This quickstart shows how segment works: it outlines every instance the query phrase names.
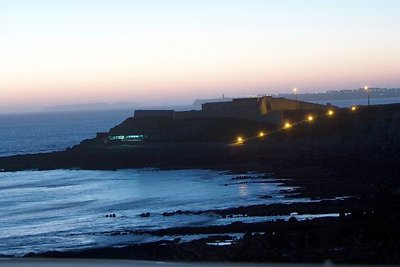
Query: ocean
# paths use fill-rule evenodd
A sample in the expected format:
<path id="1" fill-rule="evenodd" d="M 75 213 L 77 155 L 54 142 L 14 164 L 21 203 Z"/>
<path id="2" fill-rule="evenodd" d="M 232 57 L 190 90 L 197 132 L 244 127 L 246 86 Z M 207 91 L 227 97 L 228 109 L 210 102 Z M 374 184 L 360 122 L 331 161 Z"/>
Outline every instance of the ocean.
<path id="1" fill-rule="evenodd" d="M 51 250 L 69 250 L 108 246 L 120 246 L 159 240 L 161 237 L 140 234 L 136 231 L 160 229 L 181 226 L 203 226 L 227 224 L 236 221 L 252 222 L 277 219 L 278 217 L 256 217 L 222 218 L 213 214 L 179 214 L 172 216 L 163 216 L 163 212 L 184 211 L 200 211 L 258 204 L 301 202 L 307 202 L 312 200 L 292 197 L 294 188 L 287 187 L 270 175 L 259 173 L 248 173 L 232 174 L 223 170 L 176 170 L 164 171 L 149 169 L 132 169 L 113 171 L 59 170 L 41 171 L 0 172 L 0 255 L 12 255 L 21 256 L 31 252 L 43 252 Z M 113 111 L 17 114 L 0 115 L 0 156 L 57 151 L 79 144 L 82 140 L 94 137 L 98 131 L 106 131 L 132 115 L 132 110 Z M 316 215 L 295 215 L 299 219 L 311 218 Z M 198 236 L 179 236 L 184 240 Z M 148 212 L 151 216 L 143 217 L 139 215 Z M 320 216 L 338 216 L 338 214 L 317 215 Z M 105 217 L 114 213 L 115 217 Z M 163 237 L 173 239 L 178 236 Z M 284 216 L 279 219 L 289 219 Z"/>
<path id="2" fill-rule="evenodd" d="M 18 154 L 25 154 L 64 150 L 69 147 L 79 144 L 82 140 L 95 137 L 97 132 L 106 131 L 133 115 L 133 110 L 129 109 L 125 110 L 88 111 L 70 112 L 50 112 L 19 114 L 0 114 L 0 131 L 1 135 L 0 144 L 0 156 L 6 156 Z M 324 104 L 330 103 L 339 107 L 349 107 L 353 105 L 367 105 L 367 99 L 350 99 L 348 100 L 316 101 L 316 103 Z M 379 98 L 370 100 L 372 105 L 381 104 L 400 103 L 400 98 Z"/>
<path id="3" fill-rule="evenodd" d="M 97 132 L 106 131 L 133 115 L 133 110 L 115 110 L 113 111 L 92 111 L 41 113 L 15 114 L 0 114 L 0 131 L 1 135 L 0 144 L 0 156 L 5 156 L 19 154 L 37 153 L 63 150 L 69 147 L 79 144 L 82 140 L 95 137 Z"/>
<path id="4" fill-rule="evenodd" d="M 105 171 L 62 170 L 44 171 L 25 171 L 9 173 L 0 173 L 0 254 L 21 256 L 31 252 L 43 252 L 53 250 L 69 250 L 108 246 L 121 246 L 134 243 L 140 243 L 164 239 L 173 239 L 177 236 L 163 237 L 139 234 L 139 230 L 151 230 L 183 226 L 197 226 L 220 225 L 248 219 L 255 220 L 266 220 L 266 218 L 246 218 L 230 219 L 207 213 L 198 215 L 188 214 L 179 214 L 172 216 L 163 216 L 163 212 L 186 211 L 202 211 L 210 209 L 218 209 L 264 203 L 285 203 L 308 200 L 304 199 L 285 198 L 285 194 L 294 188 L 286 187 L 272 178 L 258 173 L 231 174 L 223 171 L 201 170 L 177 170 L 163 171 L 147 169 L 132 170 Z M 139 214 L 150 212 L 150 217 L 143 217 Z M 106 217 L 110 214 L 115 214 L 115 217 Z"/>
<path id="5" fill-rule="evenodd" d="M 51 250 L 64 250 L 88 248 L 104 246 L 118 246 L 157 240 L 161 237 L 134 234 L 135 231 L 181 226 L 227 224 L 233 220 L 207 214 L 199 215 L 162 216 L 162 212 L 172 212 L 178 210 L 194 211 L 234 207 L 242 205 L 299 201 L 299 199 L 284 198 L 284 193 L 291 189 L 283 186 L 277 181 L 262 174 L 247 173 L 234 175 L 222 171 L 200 170 L 184 170 L 162 171 L 147 169 L 134 170 L 102 171 L 67 170 L 0 172 L 0 254 L 21 256 L 30 252 L 43 252 Z M 112 111 L 17 114 L 0 115 L 0 128 L 2 135 L 0 142 L 0 156 L 63 150 L 88 138 L 92 138 L 100 131 L 107 131 L 133 114 L 131 110 Z M 141 217 L 140 213 L 151 212 L 150 217 Z M 115 218 L 105 217 L 109 214 L 116 214 Z M 233 178 L 238 176 L 243 178 L 239 181 Z M 271 197 L 266 199 L 262 196 Z"/>

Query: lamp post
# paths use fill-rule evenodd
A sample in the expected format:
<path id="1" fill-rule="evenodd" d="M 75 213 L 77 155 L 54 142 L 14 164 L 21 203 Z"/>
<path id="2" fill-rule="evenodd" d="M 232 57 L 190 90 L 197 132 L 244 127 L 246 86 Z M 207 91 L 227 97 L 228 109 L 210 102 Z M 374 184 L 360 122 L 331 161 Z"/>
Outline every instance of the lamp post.
<path id="1" fill-rule="evenodd" d="M 296 109 L 298 109 L 298 105 L 297 94 L 297 88 L 293 88 L 293 90 L 295 97 L 296 105 Z"/>
<path id="2" fill-rule="evenodd" d="M 368 107 L 370 104 L 370 90 L 368 86 L 365 86 L 364 89 L 367 93 L 368 97 Z"/>

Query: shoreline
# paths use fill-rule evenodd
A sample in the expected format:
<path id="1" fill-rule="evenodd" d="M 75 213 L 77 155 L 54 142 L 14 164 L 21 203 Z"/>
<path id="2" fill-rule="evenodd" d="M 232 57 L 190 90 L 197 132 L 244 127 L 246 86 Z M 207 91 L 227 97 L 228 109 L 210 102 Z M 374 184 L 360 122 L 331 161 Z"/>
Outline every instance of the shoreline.
<path id="1" fill-rule="evenodd" d="M 245 215 L 250 216 L 267 216 L 273 214 L 316 214 L 339 213 L 338 218 L 318 218 L 302 221 L 292 218 L 286 221 L 251 223 L 234 223 L 226 225 L 202 227 L 171 228 L 147 233 L 161 236 L 185 234 L 216 234 L 224 236 L 228 233 L 243 233 L 244 237 L 231 245 L 213 246 L 206 244 L 217 240 L 213 237 L 182 243 L 175 241 L 162 241 L 119 248 L 112 247 L 89 249 L 81 251 L 51 252 L 25 255 L 28 257 L 56 257 L 142 259 L 150 260 L 211 261 L 324 262 L 327 258 L 336 263 L 400 264 L 400 178 L 400 105 L 361 108 L 356 115 L 339 111 L 336 118 L 323 120 L 320 125 L 302 125 L 288 131 L 281 132 L 263 140 L 257 140 L 236 146 L 227 146 L 221 143 L 179 143 L 116 147 L 100 145 L 98 140 L 86 140 L 74 148 L 61 152 L 17 156 L 0 158 L 0 170 L 13 171 L 30 169 L 47 170 L 55 169 L 112 170 L 133 168 L 186 169 L 193 168 L 210 169 L 241 173 L 252 171 L 269 174 L 287 186 L 296 187 L 296 197 L 308 198 L 315 201 L 308 203 L 258 205 L 220 210 L 201 211 L 221 216 Z M 168 211 L 166 217 L 186 213 L 196 216 L 194 211 Z"/>
<path id="2" fill-rule="evenodd" d="M 23 257 L 112 258 L 125 259 L 199 261 L 209 260 L 238 261 L 302 262 L 324 262 L 325 256 L 337 263 L 371 263 L 386 263 L 383 257 L 376 261 L 358 258 L 350 260 L 348 254 L 339 256 L 330 251 L 323 252 L 322 256 L 314 258 L 310 256 L 316 251 L 301 252 L 305 258 L 295 258 L 280 254 L 275 255 L 252 252 L 255 254 L 250 257 L 247 250 L 240 250 L 243 246 L 262 251 L 257 243 L 269 244 L 272 229 L 280 229 L 282 233 L 280 241 L 287 245 L 280 248 L 284 250 L 296 251 L 308 237 L 303 235 L 303 228 L 314 227 L 309 234 L 317 237 L 322 224 L 326 223 L 326 231 L 333 231 L 342 220 L 352 218 L 350 225 L 366 224 L 369 228 L 372 221 L 381 220 L 383 224 L 387 223 L 385 217 L 371 214 L 382 208 L 382 201 L 376 197 L 394 196 L 392 202 L 395 208 L 385 207 L 383 213 L 387 216 L 400 218 L 398 214 L 400 199 L 394 189 L 399 188 L 397 179 L 388 179 L 388 177 L 396 178 L 397 164 L 385 171 L 379 169 L 379 176 L 375 177 L 376 171 L 371 171 L 370 158 L 358 162 L 356 171 L 348 172 L 349 166 L 353 166 L 354 162 L 347 157 L 334 164 L 324 165 L 326 158 L 336 158 L 338 153 L 331 153 L 318 160 L 312 160 L 312 164 L 305 167 L 301 154 L 296 154 L 296 160 L 282 162 L 277 160 L 261 167 L 257 164 L 247 164 L 231 166 L 215 166 L 207 169 L 216 169 L 234 173 L 242 173 L 246 171 L 264 173 L 272 176 L 286 186 L 297 187 L 298 198 L 307 197 L 320 202 L 284 204 L 265 204 L 218 210 L 207 210 L 200 213 L 212 213 L 218 216 L 231 216 L 243 214 L 250 216 L 289 215 L 294 212 L 304 214 L 339 213 L 339 218 L 323 218 L 301 221 L 297 220 L 254 223 L 234 223 L 227 225 L 198 228 L 193 227 L 183 228 L 172 228 L 155 232 L 140 232 L 130 234 L 150 234 L 162 237 L 164 236 L 207 234 L 219 235 L 183 243 L 169 240 L 127 246 L 120 248 L 110 247 L 86 249 L 81 251 L 47 252 L 36 254 L 29 253 Z M 206 244 L 223 240 L 230 240 L 229 233 L 241 233 L 246 235 L 231 245 L 218 247 Z M 284 232 L 290 230 L 294 236 L 300 235 L 303 239 L 293 248 L 290 239 Z M 181 213 L 195 214 L 190 211 L 169 211 L 168 217 Z M 376 244 L 391 242 L 387 235 L 380 238 Z M 350 237 L 362 243 L 363 235 L 357 232 L 357 236 Z M 323 200 L 334 197 L 349 197 L 342 200 Z M 392 226 L 385 229 L 389 232 L 396 231 L 397 226 Z M 390 263 L 400 264 L 400 258 L 394 258 Z M 358 244 L 352 244 L 360 250 L 366 249 Z M 337 245 L 327 242 L 327 246 L 333 248 Z M 293 224 L 297 225 L 295 230 L 291 229 Z M 343 243 L 350 242 L 344 237 Z M 365 168 L 365 171 L 357 171 L 361 168 Z M 245 234 L 249 232 L 255 233 L 253 235 Z M 171 170 L 175 168 L 159 168 Z M 342 216 L 350 212 L 350 216 Z M 364 211 L 369 217 L 365 218 Z M 386 177 L 382 181 L 379 177 Z M 311 157 L 306 157 L 307 162 Z M 284 153 L 281 157 L 287 157 Z M 185 254 L 189 250 L 190 255 Z"/>
<path id="3" fill-rule="evenodd" d="M 286 221 L 263 222 L 250 224 L 242 223 L 234 223 L 224 226 L 173 228 L 164 231 L 164 235 L 181 233 L 192 234 L 215 234 L 209 237 L 181 243 L 179 239 L 169 240 L 162 240 L 155 242 L 117 247 L 106 247 L 64 252 L 54 251 L 36 254 L 30 253 L 23 257 L 56 258 L 94 258 L 177 261 L 236 261 L 316 263 L 320 263 L 329 259 L 335 263 L 398 264 L 400 259 L 394 255 L 387 254 L 387 251 L 399 249 L 400 242 L 398 240 L 400 227 L 397 223 L 398 214 L 385 214 L 384 210 L 376 210 L 372 212 L 364 212 L 332 218 L 323 218 L 301 221 L 293 219 Z M 233 242 L 228 233 L 244 233 L 243 237 Z M 382 237 L 376 236 L 374 231 L 385 236 L 391 235 L 387 243 L 382 243 Z M 373 258 L 364 257 L 367 252 L 376 256 Z M 226 245 L 219 246 L 214 244 L 225 243 Z"/>
<path id="4" fill-rule="evenodd" d="M 382 244 L 395 245 L 400 249 L 400 231 L 400 227 L 397 223 L 397 218 L 400 218 L 400 193 L 386 188 L 369 197 L 352 197 L 336 200 L 321 200 L 314 202 L 283 204 L 263 204 L 216 210 L 205 210 L 200 212 L 184 211 L 175 211 L 169 212 L 164 216 L 174 216 L 184 214 L 200 215 L 209 213 L 218 216 L 229 218 L 237 215 L 258 216 L 289 215 L 290 219 L 249 223 L 235 222 L 225 225 L 219 225 L 199 227 L 183 227 L 162 229 L 150 231 L 112 232 L 111 235 L 126 234 L 146 234 L 160 237 L 160 241 L 117 247 L 113 246 L 67 251 L 50 251 L 42 253 L 29 253 L 23 257 L 92 258 L 151 260 L 182 261 L 254 261 L 319 263 L 329 259 L 336 263 L 381 263 L 400 264 L 400 258 L 393 256 L 393 258 L 383 258 L 383 250 L 376 251 L 382 258 L 371 259 L 362 259 L 360 251 L 353 258 L 354 251 L 381 249 Z M 301 253 L 302 257 L 281 254 L 282 251 L 275 251 L 274 255 L 255 252 L 276 239 L 282 250 L 289 250 L 293 253 Z M 307 219 L 299 221 L 294 216 L 290 216 L 293 212 L 298 215 L 307 214 L 338 213 L 339 217 L 334 217 Z M 322 235 L 325 248 L 321 250 L 318 245 L 307 247 L 307 251 L 303 251 L 304 242 L 312 237 L 319 239 Z M 201 238 L 182 243 L 178 236 L 204 235 L 208 238 Z M 374 236 L 374 243 L 365 244 L 365 231 Z M 232 243 L 230 234 L 240 234 L 245 235 Z M 338 245 L 345 246 L 338 255 L 335 251 Z M 225 242 L 230 244 L 219 246 L 211 244 Z M 313 257 L 315 250 L 319 251 L 319 257 Z M 383 233 L 381 237 L 373 232 Z M 334 240 L 341 238 L 339 244 Z M 346 252 L 351 247 L 353 252 Z"/>

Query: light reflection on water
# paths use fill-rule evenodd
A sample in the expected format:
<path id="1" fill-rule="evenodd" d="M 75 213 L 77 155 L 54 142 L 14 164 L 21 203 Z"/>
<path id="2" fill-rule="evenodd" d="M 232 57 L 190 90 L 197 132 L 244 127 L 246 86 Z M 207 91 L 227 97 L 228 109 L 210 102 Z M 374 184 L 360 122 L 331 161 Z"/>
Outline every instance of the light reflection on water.
<path id="1" fill-rule="evenodd" d="M 170 212 L 179 210 L 194 211 L 225 208 L 258 204 L 293 202 L 293 199 L 283 198 L 282 190 L 290 189 L 269 178 L 259 178 L 263 175 L 255 173 L 249 174 L 238 180 L 232 179 L 239 176 L 222 172 L 207 170 L 196 170 L 162 171 L 144 169 L 138 170 L 103 171 L 63 170 L 47 171 L 28 171 L 9 173 L 0 173 L 0 248 L 0 254 L 15 254 L 20 255 L 31 252 L 72 249 L 121 244 L 132 242 L 143 242 L 151 240 L 147 235 L 125 235 L 115 236 L 107 233 L 186 226 L 202 226 L 221 224 L 221 218 L 207 214 L 197 215 L 162 216 L 162 212 Z M 151 217 L 140 217 L 140 213 L 151 212 Z M 105 214 L 116 213 L 116 218 L 105 218 Z M 271 196 L 267 199 L 259 198 L 266 195 Z M 295 201 L 305 201 L 299 198 Z"/>
<path id="2" fill-rule="evenodd" d="M 246 184 L 240 184 L 239 189 L 239 194 L 241 197 L 245 197 L 248 196 L 249 192 L 248 191 L 248 185 Z"/>

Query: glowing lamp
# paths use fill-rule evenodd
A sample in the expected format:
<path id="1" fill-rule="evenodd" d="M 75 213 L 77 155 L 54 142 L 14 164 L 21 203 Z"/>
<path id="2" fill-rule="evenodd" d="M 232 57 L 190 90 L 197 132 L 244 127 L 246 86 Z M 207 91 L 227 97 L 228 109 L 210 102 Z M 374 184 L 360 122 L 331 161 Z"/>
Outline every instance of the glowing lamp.
<path id="1" fill-rule="evenodd" d="M 259 137 L 264 137 L 265 135 L 265 133 L 261 131 L 260 133 L 259 131 Z"/>
<path id="2" fill-rule="evenodd" d="M 287 129 L 291 128 L 293 126 L 288 122 L 287 121 L 284 125 L 284 128 Z"/>
<path id="3" fill-rule="evenodd" d="M 307 118 L 308 121 L 311 122 L 314 120 L 314 117 L 311 115 L 310 114 Z"/>
<path id="4" fill-rule="evenodd" d="M 351 109 L 351 111 L 354 111 L 358 108 L 356 106 L 352 106 Z"/>
<path id="5" fill-rule="evenodd" d="M 334 111 L 332 110 L 328 110 L 327 114 L 329 115 L 327 116 L 333 116 L 334 115 Z"/>

